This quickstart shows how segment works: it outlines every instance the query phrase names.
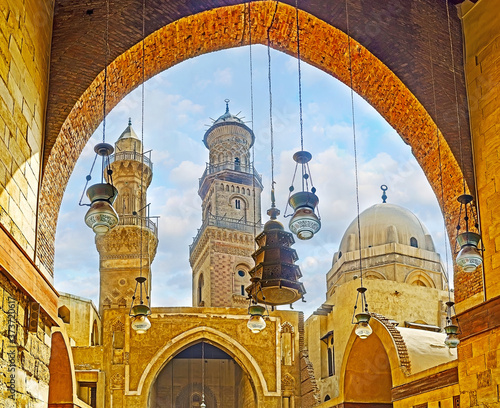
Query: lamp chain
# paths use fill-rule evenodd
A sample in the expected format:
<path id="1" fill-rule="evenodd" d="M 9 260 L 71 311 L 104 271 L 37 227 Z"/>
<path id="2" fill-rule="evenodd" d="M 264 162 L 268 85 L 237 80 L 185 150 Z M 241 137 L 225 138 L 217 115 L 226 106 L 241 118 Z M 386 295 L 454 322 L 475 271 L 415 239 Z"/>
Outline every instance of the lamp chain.
<path id="1" fill-rule="evenodd" d="M 144 133 L 145 111 L 145 16 L 146 0 L 142 0 L 142 67 L 141 65 L 142 72 L 141 97 L 141 173 L 140 196 L 140 205 L 143 210 L 145 205 L 144 198 Z M 143 259 L 143 239 L 144 227 L 143 223 L 144 217 L 139 213 L 140 221 L 140 257 L 139 261 L 140 277 L 142 277 Z M 143 290 L 143 286 L 141 282 L 140 287 L 140 303 L 143 304 L 142 294 Z M 145 289 L 145 294 L 147 301 L 149 298 L 147 289 Z"/>
<path id="2" fill-rule="evenodd" d="M 205 362 L 204 343 L 202 340 L 202 402 L 205 402 Z"/>
<path id="3" fill-rule="evenodd" d="M 298 81 L 299 103 L 299 107 L 300 129 L 300 134 L 301 150 L 304 150 L 303 144 L 304 146 L 303 137 L 303 120 L 302 97 L 301 73 L 301 65 L 300 42 L 300 38 L 299 19 L 298 4 L 298 0 L 295 1 L 296 21 L 297 48 L 298 73 Z"/>
<path id="4" fill-rule="evenodd" d="M 271 190 L 274 190 L 275 181 L 274 176 L 274 142 L 273 127 L 272 104 L 272 91 L 271 68 L 271 63 L 270 40 L 270 31 L 273 25 L 275 17 L 277 12 L 278 6 L 278 0 L 274 12 L 271 23 L 267 30 L 267 43 L 268 65 L 268 77 L 269 99 L 269 106 L 270 128 L 270 143 L 271 165 Z"/>
<path id="5" fill-rule="evenodd" d="M 251 11 L 252 1 L 250 0 L 248 4 L 248 16 L 249 38 L 249 62 L 250 84 L 251 124 L 251 129 L 253 135 L 254 123 L 254 108 L 253 85 L 253 70 L 252 47 L 252 28 Z M 252 145 L 252 158 L 251 162 L 252 182 L 253 204 L 253 234 L 255 238 L 257 232 L 256 230 L 257 226 L 256 221 L 256 204 L 255 181 L 255 139 Z M 258 249 L 257 248 L 257 244 L 254 240 L 254 250 Z"/>
<path id="6" fill-rule="evenodd" d="M 436 137 L 438 149 L 439 170 L 442 208 L 443 215 L 447 214 L 446 207 L 446 203 L 444 197 L 444 191 L 443 174 L 442 165 L 441 144 L 438 125 L 436 121 Z M 446 221 L 443 216 L 443 234 L 445 254 L 446 266 L 446 276 L 448 283 L 448 298 L 451 303 L 450 271 L 447 245 L 447 241 L 448 235 L 446 227 Z M 437 103 L 435 87 L 435 80 L 433 63 L 432 48 L 432 44 L 429 36 L 429 45 L 430 63 L 432 83 L 432 88 L 434 104 L 434 113 L 435 119 L 437 122 Z"/>
<path id="7" fill-rule="evenodd" d="M 456 107 L 457 123 L 459 142 L 460 168 L 461 167 L 463 174 L 462 182 L 463 186 L 463 190 L 464 194 L 466 193 L 465 174 L 462 142 L 461 129 L 459 107 L 458 95 L 456 73 L 455 61 L 453 47 L 453 40 L 451 30 L 451 20 L 450 16 L 448 0 L 445 1 L 446 5 L 447 19 L 450 48 L 451 64 L 452 69 L 455 97 Z"/>
<path id="8" fill-rule="evenodd" d="M 106 0 L 106 17 L 105 40 L 105 56 L 104 79 L 104 83 L 103 96 L 104 94 L 103 103 L 103 143 L 105 142 L 106 114 L 107 92 L 107 73 L 108 69 L 109 49 L 109 0 Z"/>
<path id="9" fill-rule="evenodd" d="M 354 158 L 355 170 L 355 185 L 356 195 L 357 217 L 358 236 L 359 256 L 360 282 L 362 288 L 363 286 L 362 254 L 361 243 L 360 213 L 359 194 L 359 177 L 358 172 L 357 149 L 356 135 L 355 118 L 354 93 L 353 88 L 352 56 L 351 49 L 351 38 L 350 34 L 349 23 L 348 0 L 345 1 L 346 14 L 346 27 L 348 42 L 349 71 L 350 75 L 350 84 L 351 106 L 352 119 L 353 139 Z"/>

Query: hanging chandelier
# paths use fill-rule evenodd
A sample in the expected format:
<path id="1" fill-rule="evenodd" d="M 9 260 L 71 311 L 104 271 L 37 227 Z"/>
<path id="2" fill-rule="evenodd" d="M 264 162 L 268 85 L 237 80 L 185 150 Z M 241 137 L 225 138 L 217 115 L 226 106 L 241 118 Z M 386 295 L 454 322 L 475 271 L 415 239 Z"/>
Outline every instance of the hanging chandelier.
<path id="1" fill-rule="evenodd" d="M 310 169 L 308 164 L 312 158 L 312 154 L 304 150 L 302 103 L 301 68 L 300 41 L 299 19 L 298 6 L 298 0 L 296 0 L 295 8 L 296 14 L 297 55 L 298 67 L 299 103 L 300 134 L 301 150 L 297 152 L 293 155 L 293 159 L 296 163 L 295 170 L 289 190 L 289 196 L 284 216 L 286 217 L 291 216 L 289 223 L 290 231 L 302 240 L 306 240 L 310 239 L 320 230 L 321 226 L 318 207 L 319 200 L 316 194 L 316 189 L 313 184 Z M 300 191 L 294 193 L 295 189 L 294 184 L 295 179 L 299 165 L 301 178 Z M 288 204 L 294 209 L 293 214 L 287 214 Z"/>
<path id="2" fill-rule="evenodd" d="M 118 215 L 113 207 L 114 202 L 118 196 L 118 192 L 113 183 L 109 157 L 115 149 L 105 141 L 106 131 L 106 118 L 107 112 L 106 108 L 107 98 L 108 49 L 109 37 L 109 3 L 107 2 L 106 28 L 105 51 L 104 83 L 103 98 L 103 134 L 102 143 L 97 144 L 94 148 L 96 154 L 89 173 L 86 177 L 86 183 L 79 202 L 79 206 L 90 206 L 84 218 L 86 225 L 92 229 L 98 235 L 106 233 L 117 225 L 119 220 Z M 90 186 L 87 190 L 87 186 L 92 177 L 92 172 L 98 156 L 101 156 L 101 182 Z M 82 204 L 83 197 L 85 190 L 86 194 L 90 201 L 90 204 Z M 106 181 L 104 178 L 106 172 Z"/>
<path id="3" fill-rule="evenodd" d="M 274 196 L 274 191 L 272 191 L 272 206 L 267 212 L 271 219 L 264 226 L 264 231 L 255 238 L 259 248 L 252 255 L 256 265 L 249 273 L 251 277 L 251 285 L 245 289 L 249 295 L 255 302 L 273 306 L 291 304 L 302 298 L 306 292 L 304 286 L 299 280 L 302 275 L 299 266 L 294 264 L 298 259 L 297 252 L 290 247 L 294 242 L 292 234 L 285 231 L 283 226 L 276 218 L 279 214 L 279 210 L 275 207 Z"/>
<path id="4" fill-rule="evenodd" d="M 461 267 L 464 272 L 474 272 L 483 262 L 481 251 L 478 247 L 481 237 L 478 233 L 473 232 L 469 230 L 469 225 L 470 217 L 475 217 L 473 202 L 473 197 L 468 194 L 463 194 L 456 199 L 460 202 L 460 214 L 464 213 L 465 232 L 460 233 L 462 219 L 459 219 L 457 226 L 457 231 L 456 244 L 460 246 L 460 249 L 457 255 L 456 260 L 457 265 Z M 475 219 L 475 228 L 478 229 L 478 224 Z"/>

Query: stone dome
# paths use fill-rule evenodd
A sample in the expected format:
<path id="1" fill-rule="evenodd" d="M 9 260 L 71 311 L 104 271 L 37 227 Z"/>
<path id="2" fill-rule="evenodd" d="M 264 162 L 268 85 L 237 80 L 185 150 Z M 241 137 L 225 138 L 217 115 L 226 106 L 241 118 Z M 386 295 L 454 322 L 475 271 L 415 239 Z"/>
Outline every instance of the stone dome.
<path id="1" fill-rule="evenodd" d="M 221 136 L 225 135 L 225 132 L 213 132 L 217 129 L 229 125 L 235 125 L 240 128 L 239 132 L 235 132 L 240 136 L 244 136 L 245 139 L 247 139 L 248 147 L 249 149 L 253 144 L 255 139 L 253 131 L 248 127 L 242 119 L 230 113 L 229 108 L 229 101 L 227 98 L 225 101 L 226 105 L 226 109 L 224 114 L 214 121 L 212 125 L 206 132 L 203 139 L 205 145 L 209 150 L 214 139 L 220 139 L 220 135 Z M 211 139 L 209 142 L 209 138 Z"/>
<path id="2" fill-rule="evenodd" d="M 417 216 L 407 209 L 394 204 L 384 203 L 371 206 L 360 214 L 361 238 L 361 245 L 362 249 L 393 243 L 397 243 L 414 247 L 429 251 L 435 252 L 435 247 L 431 236 L 426 228 L 418 218 Z M 358 235 L 358 225 L 356 217 L 348 227 L 341 241 L 338 253 L 335 254 L 333 264 L 345 253 L 359 250 Z"/>

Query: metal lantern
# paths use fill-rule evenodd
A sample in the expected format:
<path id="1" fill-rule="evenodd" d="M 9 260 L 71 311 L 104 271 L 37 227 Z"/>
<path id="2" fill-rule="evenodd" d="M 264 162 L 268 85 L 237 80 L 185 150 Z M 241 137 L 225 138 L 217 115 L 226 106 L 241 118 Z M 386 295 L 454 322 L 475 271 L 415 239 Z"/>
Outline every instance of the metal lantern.
<path id="1" fill-rule="evenodd" d="M 471 215 L 474 217 L 473 197 L 468 194 L 464 194 L 458 197 L 458 201 L 460 202 L 460 214 L 464 211 L 465 232 L 459 233 L 461 226 L 461 219 L 457 226 L 457 235 L 456 242 L 460 247 L 456 260 L 457 265 L 461 267 L 464 272 L 474 272 L 483 262 L 481 251 L 478 247 L 481 239 L 481 236 L 477 233 L 469 231 L 469 220 Z M 476 221 L 475 224 L 476 229 L 478 228 L 478 224 Z"/>
<path id="2" fill-rule="evenodd" d="M 112 183 L 104 183 L 104 169 L 109 163 L 109 156 L 113 153 L 114 149 L 111 145 L 103 142 L 96 145 L 94 149 L 96 156 L 102 156 L 102 182 L 91 186 L 86 190 L 86 194 L 90 201 L 90 204 L 82 204 L 80 199 L 80 205 L 89 205 L 90 207 L 84 218 L 86 225 L 90 227 L 97 234 L 103 234 L 107 232 L 118 224 L 119 219 L 118 215 L 112 205 L 118 196 L 118 190 L 114 187 Z M 108 167 L 107 174 L 109 180 L 112 180 L 112 170 Z M 91 179 L 91 174 L 86 176 L 86 186 Z M 94 166 L 92 165 L 91 172 Z"/>
<path id="3" fill-rule="evenodd" d="M 290 220 L 289 225 L 290 231 L 296 235 L 299 239 L 304 240 L 310 239 L 320 230 L 321 226 L 320 217 L 316 214 L 319 198 L 315 195 L 316 190 L 312 183 L 308 162 L 313 158 L 309 152 L 302 150 L 295 153 L 293 158 L 296 163 L 296 167 L 292 183 L 289 189 L 291 194 L 287 203 L 295 210 Z M 292 194 L 294 187 L 293 185 L 299 164 L 301 167 L 302 180 L 301 187 L 302 191 Z"/>
<path id="4" fill-rule="evenodd" d="M 302 298 L 305 292 L 304 285 L 298 280 L 302 275 L 299 266 L 294 264 L 298 259 L 297 252 L 290 247 L 294 242 L 292 234 L 285 231 L 283 226 L 276 218 L 280 211 L 275 207 L 273 197 L 272 208 L 267 211 L 271 218 L 264 226 L 264 231 L 255 239 L 259 247 L 252 255 L 256 265 L 249 273 L 251 277 L 251 285 L 245 289 L 249 295 L 255 302 L 275 306 L 280 305 L 291 304 Z"/>
<path id="5" fill-rule="evenodd" d="M 107 232 L 118 224 L 119 218 L 117 213 L 112 205 L 117 197 L 118 193 L 117 189 L 113 185 L 106 183 L 100 183 L 90 186 L 87 190 L 87 196 L 91 202 L 90 207 L 85 216 L 85 223 L 97 234 L 103 234 Z"/>
<path id="6" fill-rule="evenodd" d="M 455 302 L 451 301 L 446 302 L 447 308 L 446 327 L 445 325 L 444 330 L 447 335 L 444 342 L 447 347 L 451 348 L 455 348 L 459 345 L 460 341 L 458 336 L 461 332 L 459 325 L 458 319 L 456 319 L 456 326 L 452 321 L 452 315 L 455 314 L 454 303 Z"/>
<path id="7" fill-rule="evenodd" d="M 251 316 L 246 326 L 254 333 L 258 333 L 266 328 L 266 323 L 263 317 L 264 312 L 266 310 L 264 306 L 254 304 L 249 306 L 248 312 Z"/>
<path id="8" fill-rule="evenodd" d="M 132 319 L 131 327 L 138 334 L 145 334 L 147 330 L 151 329 L 151 323 L 148 318 L 151 313 L 150 307 L 146 304 L 144 304 L 143 297 L 143 290 L 146 295 L 145 298 L 148 303 L 149 301 L 149 296 L 147 295 L 146 278 L 141 276 L 140 276 L 135 279 L 137 283 L 132 298 L 131 308 L 129 314 Z M 137 293 L 139 297 L 139 303 L 134 304 L 137 297 Z"/>
<path id="9" fill-rule="evenodd" d="M 360 339 L 365 339 L 372 334 L 372 329 L 369 323 L 371 316 L 368 309 L 368 305 L 366 301 L 366 295 L 365 295 L 367 288 L 362 286 L 357 289 L 358 293 L 355 304 L 354 309 L 354 313 L 352 321 L 353 324 L 356 324 L 355 333 Z M 357 314 L 356 315 L 356 311 L 358 306 L 358 300 L 360 300 L 362 312 Z M 356 321 L 353 320 L 356 319 Z"/>

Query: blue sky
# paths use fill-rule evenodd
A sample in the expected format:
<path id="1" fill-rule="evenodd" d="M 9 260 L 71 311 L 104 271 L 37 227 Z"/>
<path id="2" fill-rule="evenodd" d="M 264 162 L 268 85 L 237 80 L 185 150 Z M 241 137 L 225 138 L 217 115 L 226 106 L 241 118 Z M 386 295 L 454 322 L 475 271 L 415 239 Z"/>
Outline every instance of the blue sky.
<path id="1" fill-rule="evenodd" d="M 197 194 L 198 179 L 202 174 L 209 156 L 202 139 L 208 125 L 225 111 L 225 98 L 230 99 L 230 111 L 247 121 L 251 120 L 249 53 L 248 46 L 206 54 L 183 62 L 149 80 L 145 85 L 145 109 L 144 140 L 145 150 L 153 149 L 154 176 L 148 194 L 152 215 L 160 215 L 158 253 L 153 263 L 152 306 L 191 306 L 191 272 L 188 260 L 188 247 L 201 224 L 201 200 Z M 322 229 L 311 241 L 296 241 L 294 247 L 298 253 L 305 287 L 307 303 L 298 302 L 294 307 L 305 312 L 306 317 L 325 301 L 326 276 L 345 229 L 356 216 L 353 141 L 350 90 L 334 78 L 302 62 L 304 148 L 313 154 L 310 168 L 320 201 Z M 376 111 L 362 99 L 355 94 L 355 110 L 361 211 L 381 201 L 380 184 L 388 185 L 388 202 L 403 206 L 414 212 L 429 229 L 442 259 L 446 261 L 443 219 L 435 197 L 410 148 Z M 98 255 L 94 242 L 94 234 L 84 223 L 83 218 L 87 208 L 77 206 L 94 155 L 93 146 L 101 140 L 103 131 L 100 127 L 89 141 L 76 165 L 65 193 L 59 217 L 56 240 L 55 283 L 57 290 L 88 298 L 98 305 Z M 283 213 L 294 168 L 292 156 L 300 148 L 297 59 L 272 50 L 273 119 L 277 205 Z M 269 100 L 267 73 L 267 50 L 263 45 L 252 46 L 253 59 L 255 158 L 255 167 L 263 176 L 265 190 L 262 196 L 262 214 L 269 207 L 270 167 Z M 137 135 L 141 135 L 141 91 L 140 87 L 125 97 L 108 115 L 106 123 L 106 140 L 113 144 L 126 126 L 130 116 Z"/>

